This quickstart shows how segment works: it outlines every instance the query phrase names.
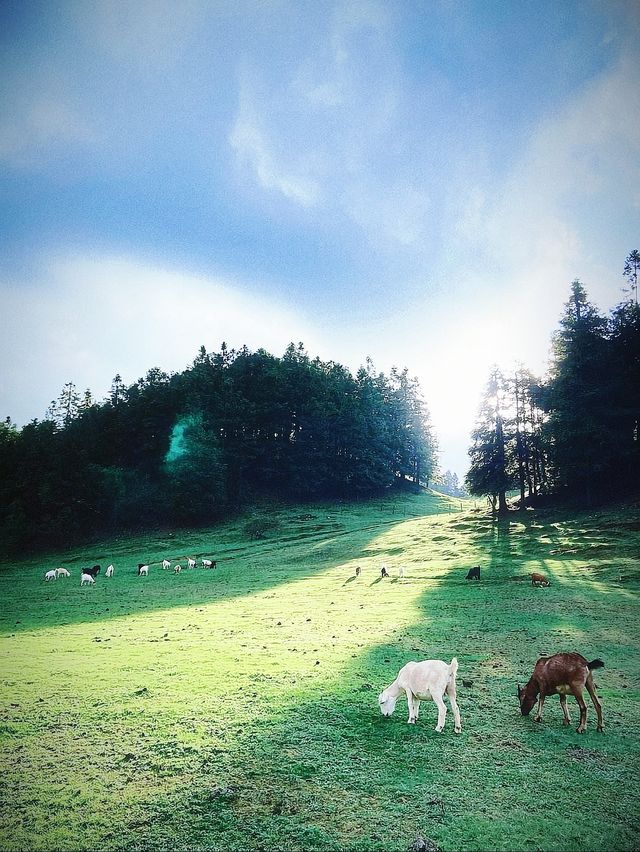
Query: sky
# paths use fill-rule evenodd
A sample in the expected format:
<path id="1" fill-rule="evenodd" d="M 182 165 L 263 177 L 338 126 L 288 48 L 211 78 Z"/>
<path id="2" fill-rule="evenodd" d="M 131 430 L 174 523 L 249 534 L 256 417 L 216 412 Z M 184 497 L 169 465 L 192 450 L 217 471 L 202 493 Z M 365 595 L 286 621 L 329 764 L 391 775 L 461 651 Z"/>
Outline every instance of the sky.
<path id="1" fill-rule="evenodd" d="M 40 418 L 68 380 L 103 400 L 116 373 L 131 384 L 153 367 L 180 372 L 192 362 L 200 346 L 262 347 L 280 356 L 290 341 L 302 341 L 310 355 L 340 362 L 355 371 L 369 356 L 381 372 L 396 366 L 419 378 L 441 449 L 441 467 L 465 475 L 471 432 L 492 364 L 509 371 L 519 362 L 541 375 L 548 366 L 550 342 L 575 277 L 604 313 L 622 300 L 624 259 L 640 242 L 640 4 L 618 0 L 340 0 L 58 0 L 3 0 L 0 8 L 0 416 L 20 425 Z"/>

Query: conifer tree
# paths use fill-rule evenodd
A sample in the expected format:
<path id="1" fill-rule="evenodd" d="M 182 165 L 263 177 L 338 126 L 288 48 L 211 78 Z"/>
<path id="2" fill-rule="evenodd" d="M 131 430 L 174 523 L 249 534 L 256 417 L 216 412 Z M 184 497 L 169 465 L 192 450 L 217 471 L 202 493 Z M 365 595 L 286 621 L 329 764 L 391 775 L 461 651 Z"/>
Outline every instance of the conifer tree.
<path id="1" fill-rule="evenodd" d="M 465 480 L 470 494 L 489 497 L 494 511 L 504 515 L 507 511 L 506 492 L 514 486 L 516 480 L 513 467 L 510 463 L 505 432 L 505 413 L 508 406 L 508 387 L 501 371 L 495 366 L 490 376 L 481 405 L 477 424 L 472 434 L 472 445 L 469 451 L 471 464 Z"/>

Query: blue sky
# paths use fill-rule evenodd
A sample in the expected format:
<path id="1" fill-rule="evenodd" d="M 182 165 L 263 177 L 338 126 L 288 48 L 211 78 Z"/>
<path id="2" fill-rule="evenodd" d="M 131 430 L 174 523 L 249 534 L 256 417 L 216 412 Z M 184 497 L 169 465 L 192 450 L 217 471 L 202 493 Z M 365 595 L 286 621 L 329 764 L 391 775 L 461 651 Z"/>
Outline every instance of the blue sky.
<path id="1" fill-rule="evenodd" d="M 69 379 L 103 397 L 115 372 L 132 382 L 153 366 L 180 371 L 192 360 L 199 346 L 262 346 L 280 355 L 290 340 L 304 341 L 310 353 L 357 368 L 370 355 L 381 370 L 404 366 L 420 378 L 442 449 L 442 465 L 464 474 L 470 428 L 492 363 L 509 368 L 518 360 L 541 373 L 570 282 L 577 276 L 603 311 L 620 301 L 624 257 L 640 244 L 640 13 L 633 2 L 452 2 L 328 2 L 157 0 L 44 3 L 6 0 L 0 7 L 0 308 L 2 319 L 0 413 L 20 424 L 41 416 Z"/>

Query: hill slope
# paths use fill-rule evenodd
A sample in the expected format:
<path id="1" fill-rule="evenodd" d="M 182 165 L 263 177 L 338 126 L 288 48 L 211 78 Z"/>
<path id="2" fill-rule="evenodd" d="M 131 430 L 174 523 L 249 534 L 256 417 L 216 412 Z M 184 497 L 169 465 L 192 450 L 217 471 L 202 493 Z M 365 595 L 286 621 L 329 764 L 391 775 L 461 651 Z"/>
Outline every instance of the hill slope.
<path id="1" fill-rule="evenodd" d="M 195 849 L 405 850 L 419 833 L 446 849 L 633 849 L 637 835 L 637 734 L 640 712 L 637 624 L 639 519 L 637 511 L 557 517 L 528 513 L 498 523 L 434 494 L 363 504 L 275 510 L 266 517 L 273 529 L 265 540 L 250 541 L 241 522 L 198 533 L 110 542 L 89 553 L 53 554 L 51 560 L 20 563 L 0 573 L 4 799 L 0 847 L 8 849 Z M 606 661 L 596 678 L 604 709 L 606 735 L 596 734 L 592 707 L 586 736 L 564 727 L 558 699 L 547 700 L 543 723 L 519 716 L 515 688 L 529 677 L 537 655 L 570 649 Z M 408 659 L 458 657 L 462 735 L 454 737 L 450 712 L 444 734 L 435 734 L 435 706 L 424 705 L 418 726 L 406 725 L 406 701 L 389 720 L 379 716 L 376 694 Z M 155 562 L 191 555 L 217 558 L 218 569 L 166 572 Z M 79 566 L 115 564 L 114 580 L 99 576 L 95 587 L 79 587 Z M 60 563 L 70 567 L 72 578 L 44 583 L 43 571 Z M 526 574 L 541 569 L 553 582 L 548 589 L 531 588 Z M 463 580 L 469 566 L 483 567 L 479 584 Z M 136 564 L 152 562 L 149 578 L 136 577 Z M 387 563 L 392 578 L 380 580 L 381 563 Z"/>

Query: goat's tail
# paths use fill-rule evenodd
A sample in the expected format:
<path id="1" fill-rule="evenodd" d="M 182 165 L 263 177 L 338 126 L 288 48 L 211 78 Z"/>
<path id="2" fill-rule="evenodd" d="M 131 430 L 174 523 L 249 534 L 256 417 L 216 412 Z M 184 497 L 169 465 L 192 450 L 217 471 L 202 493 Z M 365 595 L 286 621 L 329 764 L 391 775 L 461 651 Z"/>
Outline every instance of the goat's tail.
<path id="1" fill-rule="evenodd" d="M 601 660 L 597 658 L 587 664 L 590 671 L 595 669 L 602 668 L 605 666 L 604 662 Z"/>
<path id="2" fill-rule="evenodd" d="M 453 682 L 455 685 L 456 676 L 458 668 L 458 662 L 456 657 L 454 657 L 449 665 L 450 673 L 449 678 L 449 682 Z"/>

